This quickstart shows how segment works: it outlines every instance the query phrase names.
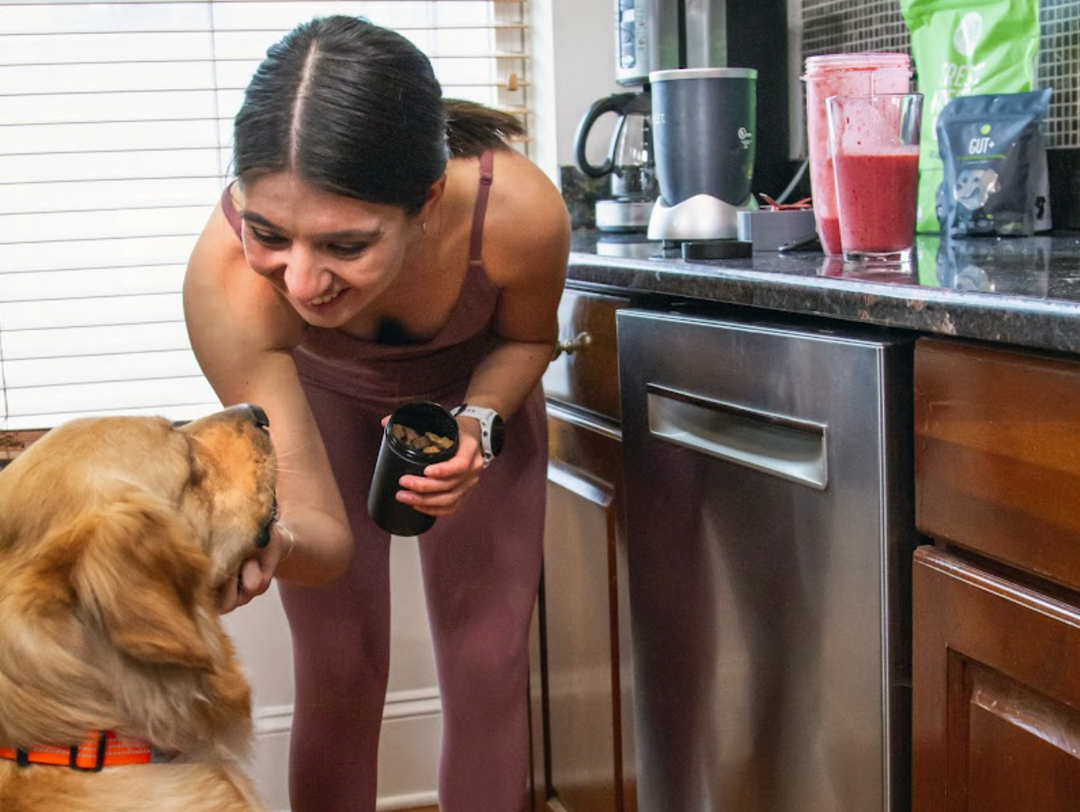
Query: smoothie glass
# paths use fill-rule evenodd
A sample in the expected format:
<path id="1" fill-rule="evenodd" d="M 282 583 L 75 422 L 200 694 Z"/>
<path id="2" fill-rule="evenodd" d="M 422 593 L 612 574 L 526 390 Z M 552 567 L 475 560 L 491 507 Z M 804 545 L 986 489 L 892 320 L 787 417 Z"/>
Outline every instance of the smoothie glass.
<path id="1" fill-rule="evenodd" d="M 827 100 L 831 150 L 834 168 L 840 232 L 844 261 L 878 263 L 910 263 L 914 244 L 922 102 L 922 94 L 880 94 L 871 96 L 834 96 Z"/>
<path id="2" fill-rule="evenodd" d="M 842 256 L 842 247 L 834 183 L 834 172 L 830 154 L 826 99 L 832 96 L 851 96 L 881 93 L 907 93 L 910 88 L 910 57 L 901 53 L 852 53 L 814 56 L 807 58 L 804 79 L 806 85 L 807 133 L 813 206 L 818 235 L 827 256 Z"/>

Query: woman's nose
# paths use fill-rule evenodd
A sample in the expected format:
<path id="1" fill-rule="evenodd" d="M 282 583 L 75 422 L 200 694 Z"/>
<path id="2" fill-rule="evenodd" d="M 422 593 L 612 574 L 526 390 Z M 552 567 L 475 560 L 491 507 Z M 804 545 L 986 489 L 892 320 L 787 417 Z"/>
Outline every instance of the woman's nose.
<path id="1" fill-rule="evenodd" d="M 294 297 L 301 300 L 307 300 L 317 297 L 325 291 L 326 283 L 324 272 L 320 269 L 315 257 L 312 253 L 303 249 L 295 248 L 290 252 L 284 274 L 284 282 L 290 294 Z"/>

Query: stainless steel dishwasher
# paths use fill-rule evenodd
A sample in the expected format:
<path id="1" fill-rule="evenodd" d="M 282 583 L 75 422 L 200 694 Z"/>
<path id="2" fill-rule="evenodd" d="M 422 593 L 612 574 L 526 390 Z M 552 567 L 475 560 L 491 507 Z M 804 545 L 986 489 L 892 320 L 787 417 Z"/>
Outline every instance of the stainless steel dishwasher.
<path id="1" fill-rule="evenodd" d="M 915 538 L 911 490 L 911 340 L 866 331 L 766 325 L 667 312 L 624 310 L 616 316 L 625 457 L 629 576 L 640 812 L 903 812 L 908 808 L 910 747 L 910 558 Z"/>

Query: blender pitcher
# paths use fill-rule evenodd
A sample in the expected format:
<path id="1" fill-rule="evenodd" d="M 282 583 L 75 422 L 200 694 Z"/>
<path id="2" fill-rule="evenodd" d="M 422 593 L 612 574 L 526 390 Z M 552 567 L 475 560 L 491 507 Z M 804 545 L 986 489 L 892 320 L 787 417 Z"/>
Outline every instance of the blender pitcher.
<path id="1" fill-rule="evenodd" d="M 843 254 L 835 187 L 833 162 L 830 152 L 826 100 L 829 96 L 862 96 L 874 94 L 903 94 L 909 91 L 911 73 L 909 56 L 902 53 L 850 53 L 807 57 L 804 79 L 806 87 L 807 133 L 813 208 L 818 235 L 826 256 L 839 256 Z"/>

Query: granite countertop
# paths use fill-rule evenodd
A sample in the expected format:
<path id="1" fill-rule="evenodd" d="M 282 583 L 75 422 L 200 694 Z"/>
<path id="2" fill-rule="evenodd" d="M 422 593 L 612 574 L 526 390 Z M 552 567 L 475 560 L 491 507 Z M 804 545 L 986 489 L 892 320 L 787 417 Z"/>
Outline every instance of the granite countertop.
<path id="1" fill-rule="evenodd" d="M 915 263 L 909 272 L 852 267 L 837 259 L 826 258 L 819 252 L 793 253 L 759 252 L 746 259 L 685 261 L 680 258 L 663 258 L 660 243 L 645 241 L 643 235 L 614 235 L 591 231 L 574 231 L 568 276 L 572 282 L 622 291 L 741 305 L 798 314 L 825 317 L 1049 350 L 1080 354 L 1080 233 L 1020 238 L 978 238 L 945 240 L 937 236 L 919 235 Z"/>

